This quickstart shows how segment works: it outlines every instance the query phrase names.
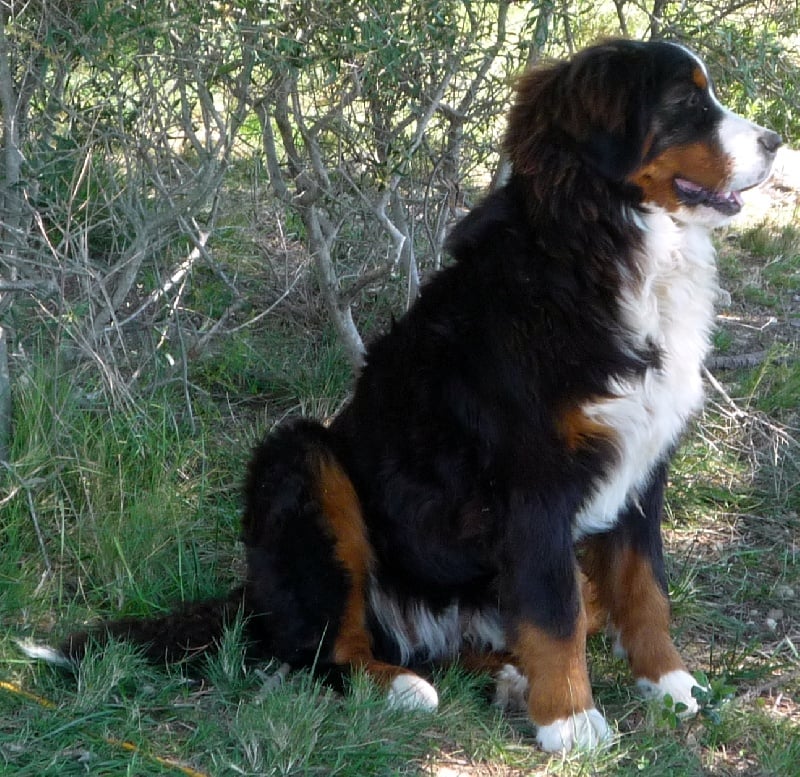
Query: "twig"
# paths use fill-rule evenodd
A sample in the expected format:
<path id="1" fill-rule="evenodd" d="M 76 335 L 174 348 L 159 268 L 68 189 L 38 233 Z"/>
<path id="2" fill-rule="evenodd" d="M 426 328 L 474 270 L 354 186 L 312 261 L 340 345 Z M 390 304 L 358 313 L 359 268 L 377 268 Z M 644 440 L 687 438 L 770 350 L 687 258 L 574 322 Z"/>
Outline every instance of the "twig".
<path id="1" fill-rule="evenodd" d="M 57 295 L 59 290 L 55 283 L 50 281 L 8 281 L 0 280 L 0 293 L 21 292 L 30 293 L 44 297 L 51 297 Z"/>
<path id="2" fill-rule="evenodd" d="M 200 255 L 199 249 L 195 247 L 185 261 L 179 264 L 170 277 L 159 286 L 151 292 L 145 300 L 135 311 L 125 318 L 117 321 L 110 326 L 114 328 L 119 328 L 124 326 L 138 318 L 146 309 L 165 295 L 176 285 L 181 282 L 188 273 Z"/>
<path id="3" fill-rule="evenodd" d="M 261 319 L 268 315 L 272 312 L 288 297 L 302 277 L 302 274 L 298 272 L 292 282 L 278 298 L 263 311 L 247 321 L 237 326 L 227 330 L 227 334 L 231 334 L 251 326 Z"/>
<path id="4" fill-rule="evenodd" d="M 330 248 L 335 239 L 336 229 L 330 225 L 326 224 L 324 216 L 313 204 L 306 212 L 306 223 L 309 230 L 309 240 L 311 253 L 316 265 L 319 283 L 323 298 L 340 338 L 346 349 L 348 358 L 355 373 L 359 372 L 363 364 L 366 349 L 353 319 L 351 307 L 342 305 L 339 280 L 336 274 Z"/>
<path id="5" fill-rule="evenodd" d="M 702 369 L 704 375 L 717 393 L 721 396 L 724 401 L 731 409 L 733 417 L 739 419 L 747 417 L 747 412 L 741 409 L 715 377 L 708 368 L 704 365 Z"/>

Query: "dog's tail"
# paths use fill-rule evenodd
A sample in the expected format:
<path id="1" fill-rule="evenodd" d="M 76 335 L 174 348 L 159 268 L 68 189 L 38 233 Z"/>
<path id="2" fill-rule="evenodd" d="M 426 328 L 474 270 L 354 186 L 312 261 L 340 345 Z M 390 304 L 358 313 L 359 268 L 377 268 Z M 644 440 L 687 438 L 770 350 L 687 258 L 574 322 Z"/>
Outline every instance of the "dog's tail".
<path id="1" fill-rule="evenodd" d="M 57 649 L 25 641 L 18 643 L 21 649 L 30 657 L 65 667 L 75 666 L 80 662 L 91 643 L 102 643 L 111 638 L 124 640 L 140 646 L 143 653 L 148 660 L 170 662 L 197 657 L 214 648 L 223 636 L 226 626 L 233 624 L 239 614 L 247 618 L 244 587 L 237 587 L 224 597 L 188 603 L 165 615 L 147 618 L 129 617 L 104 622 L 95 627 L 70 634 Z"/>

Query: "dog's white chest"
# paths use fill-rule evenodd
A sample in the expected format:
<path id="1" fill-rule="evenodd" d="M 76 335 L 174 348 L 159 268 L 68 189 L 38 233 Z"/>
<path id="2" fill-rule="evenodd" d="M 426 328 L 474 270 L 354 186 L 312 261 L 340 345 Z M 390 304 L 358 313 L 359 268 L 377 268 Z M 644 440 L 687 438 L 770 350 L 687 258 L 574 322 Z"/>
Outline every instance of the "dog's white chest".
<path id="1" fill-rule="evenodd" d="M 658 212 L 642 217 L 645 245 L 642 257 L 643 281 L 624 295 L 623 317 L 635 346 L 653 342 L 661 351 L 661 367 L 648 371 L 642 379 L 634 381 L 612 380 L 608 388 L 613 398 L 590 403 L 582 409 L 586 416 L 613 430 L 617 455 L 616 462 L 599 482 L 578 516 L 573 530 L 576 537 L 607 530 L 613 526 L 621 509 L 636 498 L 648 481 L 654 466 L 672 449 L 692 415 L 701 408 L 703 397 L 701 366 L 708 351 L 713 320 L 713 305 L 717 292 L 715 254 L 707 230 L 697 226 L 676 225 L 667 214 Z"/>

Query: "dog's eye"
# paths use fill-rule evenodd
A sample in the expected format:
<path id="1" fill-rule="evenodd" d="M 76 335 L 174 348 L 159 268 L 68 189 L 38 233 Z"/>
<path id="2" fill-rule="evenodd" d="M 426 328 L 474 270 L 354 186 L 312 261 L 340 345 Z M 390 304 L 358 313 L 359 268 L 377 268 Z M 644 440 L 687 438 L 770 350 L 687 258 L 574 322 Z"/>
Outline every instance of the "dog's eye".
<path id="1" fill-rule="evenodd" d="M 705 97 L 704 93 L 697 89 L 694 89 L 688 93 L 684 99 L 684 104 L 687 109 L 696 110 L 702 107 L 703 111 L 707 109 L 705 102 Z"/>

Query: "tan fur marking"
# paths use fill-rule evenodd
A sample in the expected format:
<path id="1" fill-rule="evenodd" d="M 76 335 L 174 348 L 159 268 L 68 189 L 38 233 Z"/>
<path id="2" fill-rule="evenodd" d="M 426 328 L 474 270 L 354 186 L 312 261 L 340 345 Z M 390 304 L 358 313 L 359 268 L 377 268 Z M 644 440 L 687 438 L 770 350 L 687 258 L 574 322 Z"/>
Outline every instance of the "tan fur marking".
<path id="1" fill-rule="evenodd" d="M 705 188 L 716 191 L 722 191 L 730 175 L 729 162 L 723 153 L 704 143 L 695 143 L 686 145 L 670 148 L 649 161 L 630 175 L 628 180 L 642 189 L 644 202 L 651 202 L 672 211 L 677 210 L 681 205 L 674 188 L 673 182 L 676 177 L 682 177 Z"/>
<path id="2" fill-rule="evenodd" d="M 709 87 L 708 78 L 700 67 L 696 67 L 692 74 L 692 79 L 694 83 L 700 90 L 705 90 Z"/>
<path id="3" fill-rule="evenodd" d="M 363 669 L 381 686 L 388 687 L 399 674 L 413 674 L 407 669 L 375 660 L 372 652 L 371 641 L 366 625 L 366 594 L 369 572 L 373 562 L 372 550 L 367 535 L 358 497 L 348 476 L 333 459 L 325 457 L 317 462 L 318 497 L 334 541 L 336 558 L 348 573 L 351 582 L 334 646 L 332 659 L 335 663 Z"/>
<path id="4" fill-rule="evenodd" d="M 610 440 L 614 435 L 613 429 L 598 421 L 588 416 L 580 405 L 573 405 L 565 409 L 557 419 L 558 431 L 570 452 L 574 452 L 591 444 L 595 440 Z"/>
<path id="5" fill-rule="evenodd" d="M 547 725 L 559 719 L 563 719 L 594 706 L 586 662 L 586 615 L 582 610 L 573 636 L 565 639 L 556 638 L 534 625 L 527 624 L 520 626 L 514 649 L 519 664 L 529 683 L 528 711 L 531 718 L 537 725 Z"/>
<path id="6" fill-rule="evenodd" d="M 637 677 L 656 681 L 670 671 L 686 668 L 670 637 L 670 607 L 668 599 L 655 579 L 649 560 L 629 548 L 618 548 L 605 537 L 595 537 L 587 540 L 587 551 L 583 564 L 595 592 L 599 607 L 608 611 L 613 626 L 619 633 L 622 646 L 626 652 L 633 674 Z"/>
<path id="7" fill-rule="evenodd" d="M 360 503 L 350 480 L 337 463 L 329 458 L 321 458 L 318 463 L 318 497 L 334 541 L 336 558 L 349 575 L 349 589 L 334 649 L 334 661 L 342 665 L 371 655 L 370 639 L 366 628 L 366 587 L 372 555 L 361 513 Z"/>
<path id="8" fill-rule="evenodd" d="M 599 591 L 595 582 L 591 580 L 583 573 L 580 574 L 582 597 L 586 613 L 587 625 L 587 635 L 593 635 L 601 632 L 605 630 L 608 624 L 609 613 L 607 609 L 601 601 Z"/>

